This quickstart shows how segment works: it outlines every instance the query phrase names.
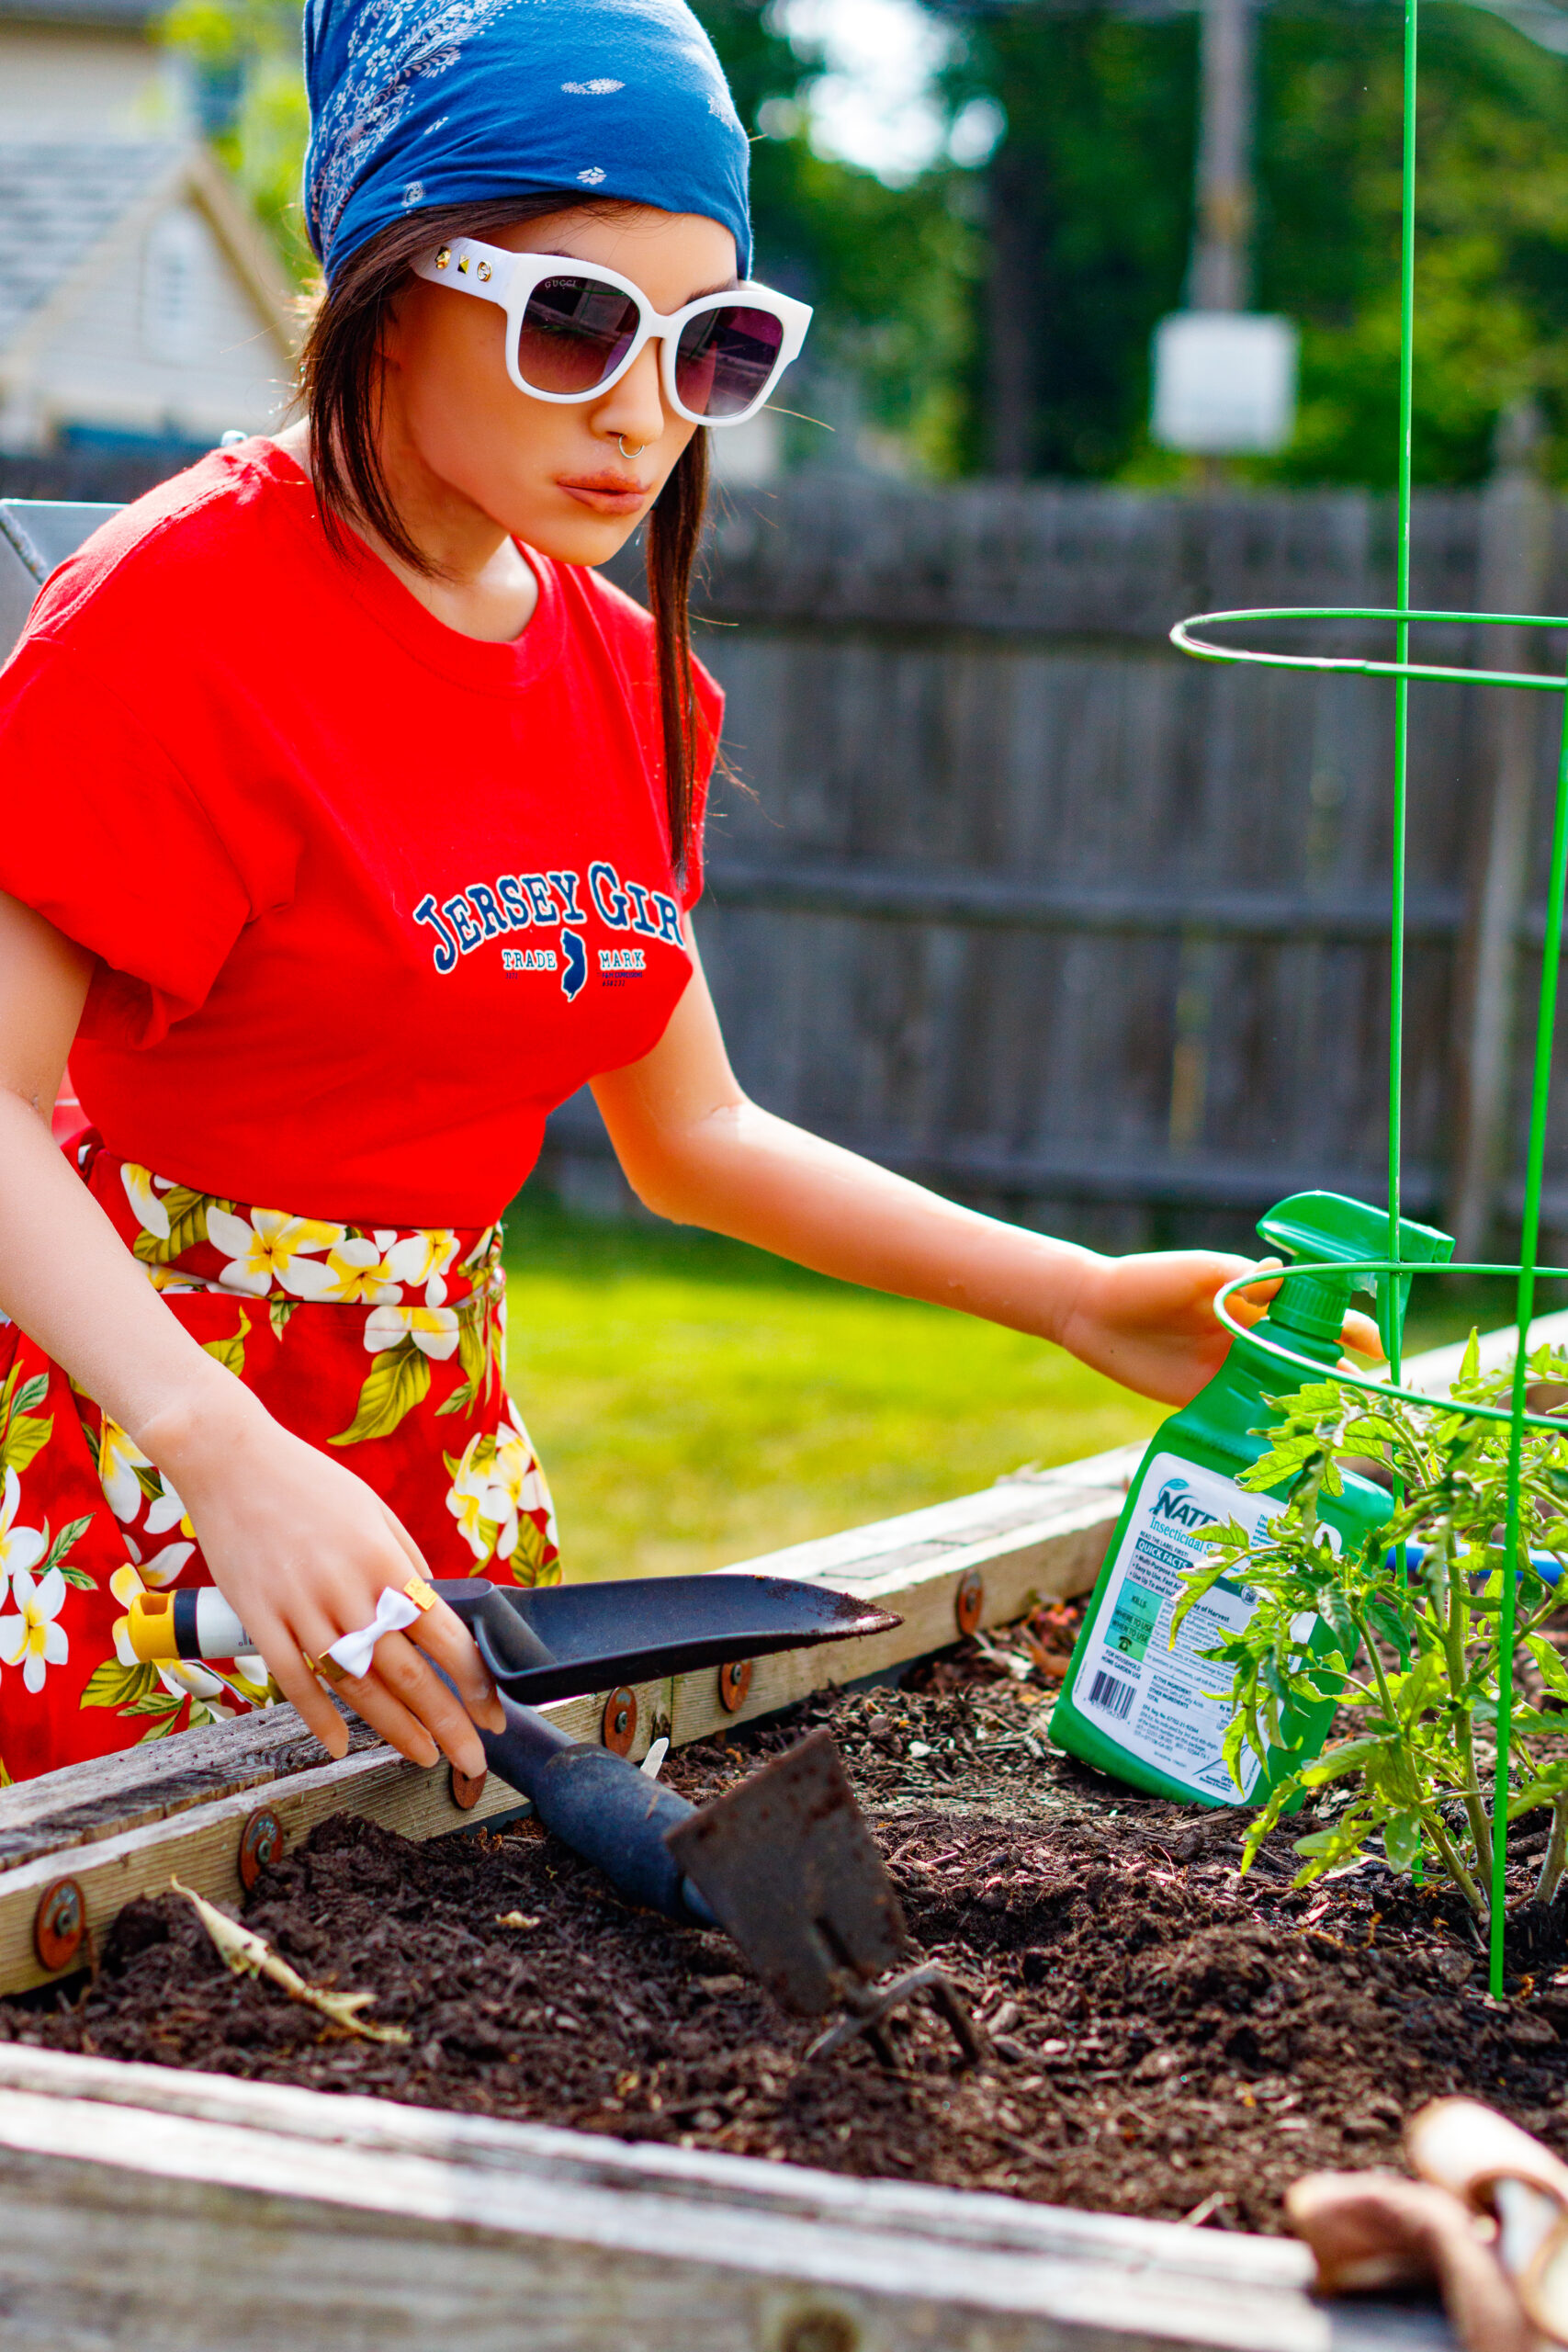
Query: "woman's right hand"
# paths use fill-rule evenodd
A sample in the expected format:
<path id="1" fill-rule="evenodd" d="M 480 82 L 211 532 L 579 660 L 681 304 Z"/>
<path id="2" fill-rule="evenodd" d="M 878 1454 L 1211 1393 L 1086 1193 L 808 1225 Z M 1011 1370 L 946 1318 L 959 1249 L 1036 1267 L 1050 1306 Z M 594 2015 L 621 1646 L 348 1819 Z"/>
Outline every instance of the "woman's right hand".
<path id="1" fill-rule="evenodd" d="M 372 1489 L 346 1467 L 285 1430 L 238 1384 L 233 1396 L 203 1396 L 199 1412 L 159 1412 L 138 1434 L 141 1445 L 179 1496 L 213 1580 L 238 1614 L 285 1695 L 334 1758 L 346 1752 L 348 1729 L 310 1668 L 336 1639 L 373 1623 L 381 1593 L 430 1573 L 413 1540 Z M 368 1674 L 341 1682 L 342 1695 L 374 1729 L 416 1765 L 432 1766 L 442 1751 L 458 1770 L 476 1779 L 487 1769 L 475 1723 L 495 1732 L 505 1727 L 500 1699 L 469 1634 L 451 1609 L 439 1600 L 406 1631 L 380 1636 Z M 448 1675 L 461 1701 L 432 1668 Z"/>

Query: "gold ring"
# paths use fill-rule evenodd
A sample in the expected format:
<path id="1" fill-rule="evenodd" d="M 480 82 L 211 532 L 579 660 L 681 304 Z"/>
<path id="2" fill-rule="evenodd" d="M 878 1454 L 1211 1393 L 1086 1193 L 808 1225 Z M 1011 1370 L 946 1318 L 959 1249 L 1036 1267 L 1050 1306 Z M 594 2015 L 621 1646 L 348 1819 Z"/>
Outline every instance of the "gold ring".
<path id="1" fill-rule="evenodd" d="M 402 1591 L 422 1613 L 426 1613 L 436 1605 L 439 1597 L 427 1581 L 416 1572 L 404 1585 Z"/>
<path id="2" fill-rule="evenodd" d="M 306 1664 L 312 1674 L 335 1685 L 347 1679 L 343 1668 L 336 1660 L 326 1655 L 319 1660 L 302 1653 Z"/>

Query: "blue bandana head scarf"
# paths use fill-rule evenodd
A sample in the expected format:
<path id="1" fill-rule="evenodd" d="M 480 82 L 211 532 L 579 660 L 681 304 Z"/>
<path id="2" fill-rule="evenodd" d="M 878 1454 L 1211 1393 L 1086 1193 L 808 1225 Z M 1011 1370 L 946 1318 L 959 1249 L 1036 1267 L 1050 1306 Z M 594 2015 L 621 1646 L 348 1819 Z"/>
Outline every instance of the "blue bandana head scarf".
<path id="1" fill-rule="evenodd" d="M 305 11 L 305 67 L 312 128 L 304 176 L 310 237 L 329 277 L 368 239 L 410 210 L 552 191 L 620 199 L 716 220 L 734 232 L 741 277 L 750 270 L 747 139 L 710 41 L 684 0 L 310 0 Z"/>

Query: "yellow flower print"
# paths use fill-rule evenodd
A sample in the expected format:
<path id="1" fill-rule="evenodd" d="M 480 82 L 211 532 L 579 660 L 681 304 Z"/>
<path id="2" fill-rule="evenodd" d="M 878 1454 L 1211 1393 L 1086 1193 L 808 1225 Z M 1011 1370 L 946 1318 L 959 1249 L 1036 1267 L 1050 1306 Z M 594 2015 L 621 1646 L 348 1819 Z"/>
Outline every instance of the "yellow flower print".
<path id="1" fill-rule="evenodd" d="M 457 1233 L 445 1229 L 418 1230 L 397 1240 L 388 1253 L 388 1269 L 398 1280 L 413 1287 L 424 1286 L 426 1306 L 434 1309 L 443 1306 L 446 1296 L 446 1275 L 460 1246 Z"/>
<path id="2" fill-rule="evenodd" d="M 460 1330 L 457 1311 L 439 1306 L 375 1306 L 367 1316 L 364 1337 L 365 1349 L 373 1354 L 392 1349 L 410 1338 L 420 1351 L 434 1361 L 447 1361 L 458 1348 Z"/>
<path id="3" fill-rule="evenodd" d="M 547 1515 L 547 1541 L 553 1545 L 557 1540 L 551 1496 L 525 1431 L 503 1422 L 499 1429 L 487 1512 L 498 1526 L 495 1547 L 498 1557 L 511 1561 L 518 1544 L 522 1514 L 543 1509 Z"/>
<path id="4" fill-rule="evenodd" d="M 70 1645 L 64 1629 L 56 1622 L 69 1589 L 59 1567 L 53 1567 L 38 1582 L 25 1569 L 12 1574 L 10 1595 L 17 1613 L 0 1617 L 0 1662 L 11 1667 L 22 1664 L 24 1687 L 34 1696 L 43 1688 L 48 1667 L 67 1662 Z"/>
<path id="5" fill-rule="evenodd" d="M 170 1238 L 171 1227 L 167 1207 L 155 1190 L 155 1180 L 151 1170 L 138 1164 L 123 1162 L 120 1169 L 121 1182 L 129 1201 L 143 1230 L 164 1241 Z"/>
<path id="6" fill-rule="evenodd" d="M 459 1532 L 480 1564 L 491 1556 L 495 1541 L 495 1526 L 488 1512 L 492 1492 L 491 1472 L 494 1440 L 483 1432 L 471 1439 L 455 1470 L 446 1505 L 457 1522 Z"/>
<path id="7" fill-rule="evenodd" d="M 137 1519 L 143 1498 L 143 1490 L 136 1473 L 152 1468 L 150 1460 L 118 1425 L 106 1417 L 102 1426 L 98 1467 L 100 1488 L 118 1520 L 128 1524 Z"/>
<path id="8" fill-rule="evenodd" d="M 401 1300 L 401 1285 L 393 1274 L 388 1253 L 397 1239 L 395 1229 L 342 1241 L 330 1251 L 326 1261 L 327 1285 L 312 1295 L 338 1303 L 394 1304 Z"/>
<path id="9" fill-rule="evenodd" d="M 207 1210 L 208 1237 L 212 1244 L 230 1261 L 220 1278 L 223 1287 L 258 1297 L 267 1296 L 276 1286 L 300 1299 L 336 1295 L 327 1268 L 315 1254 L 344 1242 L 344 1227 L 259 1208 L 252 1210 L 248 1220 L 213 1204 Z"/>

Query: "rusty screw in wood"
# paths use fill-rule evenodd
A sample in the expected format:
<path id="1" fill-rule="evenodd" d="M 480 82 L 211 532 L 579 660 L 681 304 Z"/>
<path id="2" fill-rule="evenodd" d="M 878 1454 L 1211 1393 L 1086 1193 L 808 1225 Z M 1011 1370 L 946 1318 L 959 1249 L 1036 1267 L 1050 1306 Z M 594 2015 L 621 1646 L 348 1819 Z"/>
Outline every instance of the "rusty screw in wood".
<path id="1" fill-rule="evenodd" d="M 964 1636 L 972 1635 L 979 1627 L 985 1599 L 984 1580 L 978 1569 L 971 1566 L 962 1577 L 955 1594 L 955 1617 L 959 1633 Z"/>
<path id="2" fill-rule="evenodd" d="M 449 1792 L 453 1805 L 467 1812 L 475 1806 L 485 1787 L 488 1773 L 482 1772 L 477 1776 L 470 1776 L 462 1772 L 454 1765 L 449 1768 Z"/>
<path id="3" fill-rule="evenodd" d="M 735 1713 L 741 1708 L 750 1690 L 753 1674 L 753 1663 L 750 1659 L 727 1663 L 718 1669 L 718 1693 L 721 1705 L 727 1713 Z"/>
<path id="4" fill-rule="evenodd" d="M 855 2352 L 860 2343 L 860 2332 L 852 2319 L 843 2312 L 825 2309 L 804 2312 L 790 2322 L 780 2339 L 779 2352 Z"/>
<path id="5" fill-rule="evenodd" d="M 263 1868 L 272 1866 L 282 1860 L 285 1849 L 285 1834 L 279 1818 L 270 1807 L 263 1807 L 252 1812 L 243 1828 L 237 1861 L 237 1873 L 243 1889 L 248 1894 L 254 1889 Z"/>
<path id="6" fill-rule="evenodd" d="M 637 1706 L 635 1691 L 624 1686 L 612 1691 L 607 1699 L 603 1717 L 602 1738 L 605 1747 L 621 1756 L 627 1755 L 635 1740 L 637 1725 Z"/>
<path id="7" fill-rule="evenodd" d="M 85 1901 L 80 1884 L 74 1878 L 65 1877 L 51 1883 L 42 1893 L 36 1911 L 33 1933 L 34 1949 L 40 1966 L 54 1973 L 67 1968 L 75 1961 L 84 1939 L 86 1923 Z"/>

